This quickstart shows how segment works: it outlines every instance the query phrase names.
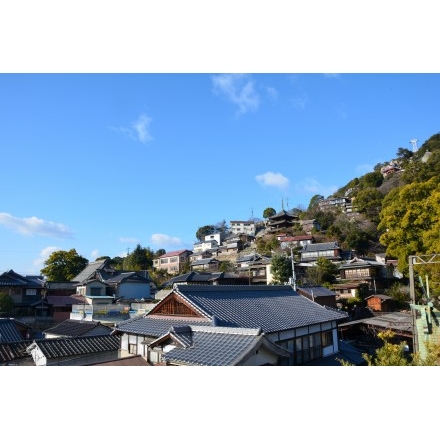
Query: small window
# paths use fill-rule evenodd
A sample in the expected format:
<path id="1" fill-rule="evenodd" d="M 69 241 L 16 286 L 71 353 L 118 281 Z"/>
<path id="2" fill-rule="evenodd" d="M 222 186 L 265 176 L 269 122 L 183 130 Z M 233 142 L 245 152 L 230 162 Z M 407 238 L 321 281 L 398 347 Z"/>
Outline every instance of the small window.
<path id="1" fill-rule="evenodd" d="M 137 353 L 137 345 L 135 344 L 130 343 L 128 347 L 128 350 L 130 354 L 136 355 Z"/>

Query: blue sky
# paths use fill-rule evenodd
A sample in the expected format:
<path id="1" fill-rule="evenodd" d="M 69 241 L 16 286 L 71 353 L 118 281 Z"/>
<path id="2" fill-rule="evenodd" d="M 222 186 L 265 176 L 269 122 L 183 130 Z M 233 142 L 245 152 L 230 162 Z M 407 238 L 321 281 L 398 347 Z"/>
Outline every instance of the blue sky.
<path id="1" fill-rule="evenodd" d="M 306 207 L 314 194 L 329 195 L 352 179 L 369 171 L 378 163 L 393 159 L 398 147 L 411 148 L 410 139 L 418 139 L 418 146 L 439 130 L 440 75 L 436 74 L 263 74 L 190 74 L 127 74 L 5 73 L 0 75 L 0 140 L 3 156 L 0 214 L 0 272 L 12 269 L 23 274 L 37 274 L 52 251 L 73 249 L 91 261 L 100 256 L 122 256 L 139 243 L 154 250 L 163 248 L 168 251 L 193 247 L 198 227 L 223 221 L 261 218 L 266 207 L 282 208 Z"/>

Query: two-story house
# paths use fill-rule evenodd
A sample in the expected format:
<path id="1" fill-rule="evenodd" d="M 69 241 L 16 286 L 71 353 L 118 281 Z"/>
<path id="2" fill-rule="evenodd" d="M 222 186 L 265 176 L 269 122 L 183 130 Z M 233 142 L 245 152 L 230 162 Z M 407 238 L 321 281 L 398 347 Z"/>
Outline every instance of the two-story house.
<path id="1" fill-rule="evenodd" d="M 185 249 L 181 249 L 183 250 L 179 250 L 168 252 L 153 261 L 153 267 L 156 269 L 166 270 L 169 274 L 175 274 L 181 272 L 185 266 L 189 264 L 189 258 L 193 251 Z"/>
<path id="2" fill-rule="evenodd" d="M 230 230 L 232 234 L 245 234 L 255 236 L 256 232 L 256 225 L 254 221 L 248 220 L 250 221 L 245 221 L 231 220 L 230 223 Z"/>
<path id="3" fill-rule="evenodd" d="M 197 326 L 197 330 L 201 327 L 213 328 L 217 331 L 229 332 L 233 329 L 260 329 L 269 341 L 289 352 L 289 365 L 305 365 L 317 359 L 339 356 L 338 323 L 346 321 L 348 317 L 346 313 L 326 308 L 304 297 L 293 290 L 291 286 L 243 286 L 175 285 L 172 291 L 145 316 L 116 324 L 114 333 L 121 336 L 121 355 L 126 356 L 139 354 L 150 359 L 156 347 L 160 351 L 154 355 L 168 357 L 166 346 L 157 346 L 155 341 L 169 333 L 171 327 L 190 326 Z M 212 353 L 213 346 L 207 345 L 206 356 Z"/>
<path id="4" fill-rule="evenodd" d="M 342 250 L 338 242 L 333 242 L 317 243 L 310 243 L 303 246 L 302 250 L 300 250 L 301 256 L 301 262 L 311 262 L 315 261 L 319 258 L 325 258 L 334 262 L 342 261 Z"/>

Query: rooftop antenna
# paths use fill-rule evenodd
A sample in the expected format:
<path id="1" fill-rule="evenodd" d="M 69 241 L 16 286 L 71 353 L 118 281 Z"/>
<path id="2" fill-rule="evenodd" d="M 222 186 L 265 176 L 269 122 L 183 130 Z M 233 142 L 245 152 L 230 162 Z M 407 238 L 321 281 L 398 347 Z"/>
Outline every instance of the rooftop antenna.
<path id="1" fill-rule="evenodd" d="M 411 139 L 410 142 L 411 143 L 413 148 L 413 152 L 417 152 L 418 149 L 417 144 L 418 139 Z"/>
<path id="2" fill-rule="evenodd" d="M 284 210 L 284 200 L 282 197 L 282 210 Z"/>

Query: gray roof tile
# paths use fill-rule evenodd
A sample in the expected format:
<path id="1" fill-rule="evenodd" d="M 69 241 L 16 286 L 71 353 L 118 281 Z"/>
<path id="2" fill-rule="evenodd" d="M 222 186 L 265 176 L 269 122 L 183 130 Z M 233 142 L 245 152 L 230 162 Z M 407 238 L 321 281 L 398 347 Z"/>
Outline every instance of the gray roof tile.
<path id="1" fill-rule="evenodd" d="M 291 286 L 214 286 L 176 285 L 175 290 L 176 294 L 191 305 L 205 316 L 216 319 L 217 324 L 223 326 L 253 328 L 261 327 L 263 331 L 267 333 L 291 329 L 329 321 L 345 319 L 347 314 L 336 310 L 328 309 L 302 296 L 293 290 Z"/>
<path id="2" fill-rule="evenodd" d="M 50 359 L 62 357 L 77 356 L 119 350 L 120 342 L 118 335 L 104 335 L 102 336 L 90 336 L 75 338 L 57 338 L 35 341 L 26 349 L 29 353 L 34 346 L 38 346 L 46 358 Z"/>

